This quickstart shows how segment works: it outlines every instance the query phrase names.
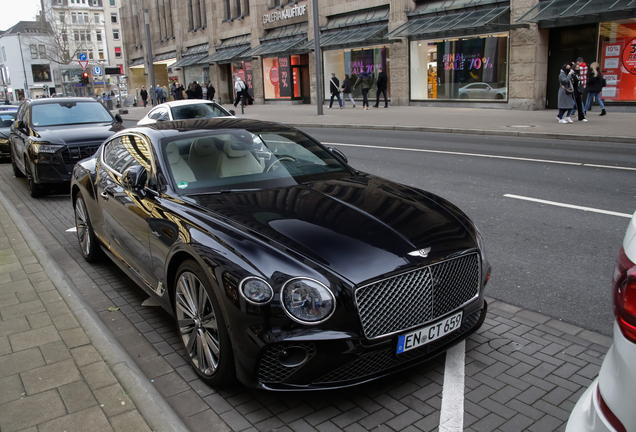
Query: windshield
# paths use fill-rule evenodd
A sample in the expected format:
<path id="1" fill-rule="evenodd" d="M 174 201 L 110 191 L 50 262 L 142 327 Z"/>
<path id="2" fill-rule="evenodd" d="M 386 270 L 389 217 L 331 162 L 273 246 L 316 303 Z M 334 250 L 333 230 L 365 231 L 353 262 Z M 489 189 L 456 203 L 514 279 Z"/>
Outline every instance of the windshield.
<path id="1" fill-rule="evenodd" d="M 72 124 L 103 123 L 112 123 L 113 119 L 109 112 L 99 102 L 60 102 L 56 103 L 36 104 L 31 107 L 31 121 L 33 126 L 52 126 Z"/>
<path id="2" fill-rule="evenodd" d="M 201 103 L 196 104 L 171 107 L 173 119 L 176 120 L 192 119 L 197 118 L 211 118 L 228 116 L 229 114 L 225 112 L 219 107 L 213 104 Z"/>
<path id="3" fill-rule="evenodd" d="M 11 111 L 3 111 L 1 112 L 0 113 L 0 128 L 10 128 L 15 120 L 17 113 L 17 111 L 9 112 Z"/>
<path id="4" fill-rule="evenodd" d="M 170 170 L 171 179 L 178 190 L 186 194 L 212 193 L 235 189 L 258 189 L 289 186 L 312 181 L 332 179 L 350 175 L 349 171 L 330 154 L 302 133 L 296 131 L 264 132 L 241 130 L 225 130 L 202 133 L 191 137 L 174 140 L 164 140 L 162 147 L 165 159 Z"/>

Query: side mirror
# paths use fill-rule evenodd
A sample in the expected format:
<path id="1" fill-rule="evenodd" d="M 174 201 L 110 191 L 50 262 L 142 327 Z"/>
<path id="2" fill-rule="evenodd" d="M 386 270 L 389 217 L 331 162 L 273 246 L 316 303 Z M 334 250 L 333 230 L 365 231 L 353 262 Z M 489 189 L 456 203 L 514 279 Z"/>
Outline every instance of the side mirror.
<path id="1" fill-rule="evenodd" d="M 133 192 L 137 192 L 142 191 L 144 187 L 147 179 L 147 171 L 143 166 L 137 165 L 129 168 L 124 171 L 122 179 L 122 184 L 124 187 L 126 189 Z"/>
<path id="2" fill-rule="evenodd" d="M 235 110 L 229 110 L 229 113 L 234 116 L 235 114 L 236 116 L 236 114 Z"/>
<path id="3" fill-rule="evenodd" d="M 122 123 L 123 121 L 123 120 L 120 114 L 116 114 L 115 116 L 115 120 L 119 123 Z"/>
<path id="4" fill-rule="evenodd" d="M 344 153 L 336 148 L 330 147 L 328 147 L 329 152 L 333 154 L 338 159 L 339 159 L 345 163 L 348 164 L 348 160 Z"/>

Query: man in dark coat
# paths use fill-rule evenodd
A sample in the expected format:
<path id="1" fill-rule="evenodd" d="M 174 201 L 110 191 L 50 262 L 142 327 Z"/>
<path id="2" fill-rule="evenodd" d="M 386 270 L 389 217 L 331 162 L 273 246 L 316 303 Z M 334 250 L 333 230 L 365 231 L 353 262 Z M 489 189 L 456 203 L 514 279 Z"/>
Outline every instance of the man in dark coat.
<path id="1" fill-rule="evenodd" d="M 212 101 L 214 98 L 215 93 L 215 89 L 213 85 L 210 83 L 208 83 L 207 92 L 207 96 L 208 100 Z"/>
<path id="2" fill-rule="evenodd" d="M 144 86 L 142 86 L 142 88 L 140 92 L 140 95 L 142 99 L 144 108 L 147 106 L 148 93 Z"/>
<path id="3" fill-rule="evenodd" d="M 387 89 L 387 85 L 388 79 L 386 74 L 381 67 L 379 68 L 379 72 L 377 84 L 376 101 L 375 108 L 379 107 L 380 96 L 381 92 L 384 96 L 384 100 L 385 104 L 384 108 L 388 108 Z"/>
<path id="4" fill-rule="evenodd" d="M 333 104 L 333 100 L 335 96 L 338 100 L 339 106 L 341 109 L 343 108 L 341 98 L 340 99 L 339 81 L 336 77 L 335 73 L 332 73 L 331 76 L 330 80 L 330 84 L 331 100 L 330 99 L 329 109 L 331 109 Z"/>
<path id="5" fill-rule="evenodd" d="M 196 81 L 195 82 L 195 93 L 194 98 L 199 99 L 203 99 L 203 94 L 201 85 Z"/>

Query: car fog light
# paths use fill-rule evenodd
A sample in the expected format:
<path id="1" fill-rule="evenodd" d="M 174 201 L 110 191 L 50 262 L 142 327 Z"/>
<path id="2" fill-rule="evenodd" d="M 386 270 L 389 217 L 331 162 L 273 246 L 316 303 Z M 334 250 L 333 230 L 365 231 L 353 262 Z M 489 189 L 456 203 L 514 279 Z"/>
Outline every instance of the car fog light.
<path id="1" fill-rule="evenodd" d="M 265 304 L 271 300 L 273 296 L 273 291 L 269 284 L 260 278 L 254 277 L 249 277 L 242 280 L 239 290 L 246 300 L 251 303 L 261 305 Z"/>
<path id="2" fill-rule="evenodd" d="M 281 300 L 283 308 L 289 317 L 295 321 L 305 324 L 317 324 L 324 321 L 330 317 L 335 310 L 336 303 L 333 295 L 327 287 L 321 283 L 312 279 L 304 278 L 296 278 L 288 281 L 283 287 L 281 291 Z"/>

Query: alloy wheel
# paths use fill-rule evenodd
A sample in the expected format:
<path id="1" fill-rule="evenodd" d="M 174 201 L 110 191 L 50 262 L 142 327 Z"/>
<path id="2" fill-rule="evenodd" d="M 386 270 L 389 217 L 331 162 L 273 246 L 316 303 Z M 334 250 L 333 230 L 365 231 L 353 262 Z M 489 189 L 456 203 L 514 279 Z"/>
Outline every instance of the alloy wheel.
<path id="1" fill-rule="evenodd" d="M 77 234 L 81 249 L 84 256 L 88 256 L 90 254 L 91 242 L 91 238 L 89 230 L 88 222 L 88 218 L 85 205 L 83 200 L 81 197 L 77 197 L 75 205 L 75 218 Z"/>
<path id="2" fill-rule="evenodd" d="M 179 277 L 176 289 L 176 312 L 180 334 L 185 347 L 193 365 L 197 368 L 200 373 L 206 376 L 213 376 L 219 367 L 220 357 L 220 336 L 216 313 L 204 285 L 196 275 L 189 271 L 184 271 Z"/>

